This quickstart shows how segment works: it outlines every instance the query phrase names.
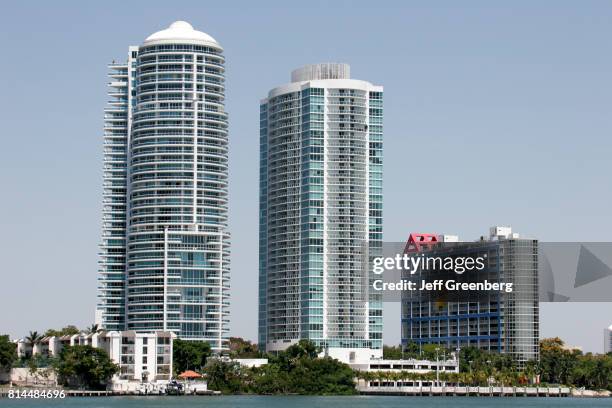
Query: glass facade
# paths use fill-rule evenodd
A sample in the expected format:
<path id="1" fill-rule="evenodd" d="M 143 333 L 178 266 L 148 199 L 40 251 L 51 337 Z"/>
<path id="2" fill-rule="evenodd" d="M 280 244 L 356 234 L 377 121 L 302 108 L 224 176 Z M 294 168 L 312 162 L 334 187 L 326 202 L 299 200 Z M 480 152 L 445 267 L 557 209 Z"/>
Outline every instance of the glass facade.
<path id="1" fill-rule="evenodd" d="M 133 75 L 126 88 L 129 98 L 126 126 L 123 196 L 124 203 L 123 222 L 123 244 L 117 248 L 123 255 L 123 270 L 119 264 L 116 277 L 124 286 L 118 317 L 122 318 L 114 328 L 140 331 L 169 330 L 186 340 L 202 340 L 210 343 L 215 352 L 227 349 L 229 304 L 229 236 L 227 232 L 227 169 L 228 117 L 224 107 L 224 59 L 220 45 L 188 39 L 171 41 L 163 39 L 146 42 L 131 54 Z M 111 323 L 107 292 L 103 290 L 101 306 L 103 328 Z M 109 260 L 111 252 L 103 253 L 103 264 Z"/>
<path id="2" fill-rule="evenodd" d="M 470 274 L 476 274 L 473 281 L 484 281 L 513 283 L 514 291 L 509 293 L 503 292 L 488 295 L 487 299 L 481 298 L 456 302 L 431 301 L 421 295 L 408 291 L 402 294 L 402 343 L 405 347 L 410 341 L 419 344 L 439 344 L 453 350 L 459 347 L 471 346 L 486 350 L 508 354 L 521 365 L 525 362 L 539 359 L 539 313 L 538 290 L 538 240 L 505 238 L 498 240 L 451 244 L 446 250 L 443 243 L 426 252 L 428 256 L 470 256 L 474 257 L 486 255 L 486 268 L 482 271 L 471 271 Z M 427 276 L 437 272 L 422 272 L 420 278 L 431 280 Z"/>
<path id="3" fill-rule="evenodd" d="M 128 149 L 131 127 L 131 117 L 134 101 L 133 85 L 135 81 L 138 47 L 130 47 L 127 63 L 114 63 L 109 65 L 109 99 L 104 116 L 104 143 L 102 229 L 102 241 L 100 246 L 98 310 L 100 319 L 99 324 L 110 330 L 123 330 L 125 326 L 125 294 L 126 247 L 127 193 Z"/>
<path id="4" fill-rule="evenodd" d="M 382 349 L 382 302 L 379 296 L 368 291 L 367 259 L 382 250 L 382 88 L 362 81 L 328 79 L 294 82 L 290 86 L 274 89 L 260 107 L 260 214 L 259 347 L 272 351 L 282 349 L 299 339 L 309 339 L 325 349 L 342 348 Z"/>

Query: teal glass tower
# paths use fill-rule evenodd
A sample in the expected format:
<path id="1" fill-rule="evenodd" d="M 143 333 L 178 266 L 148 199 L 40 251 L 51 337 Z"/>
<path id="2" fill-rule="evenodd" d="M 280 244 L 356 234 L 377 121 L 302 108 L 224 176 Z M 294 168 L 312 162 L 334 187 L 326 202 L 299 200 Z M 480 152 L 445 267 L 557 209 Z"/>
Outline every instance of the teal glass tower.
<path id="1" fill-rule="evenodd" d="M 364 81 L 350 79 L 349 66 L 345 64 L 314 64 L 293 71 L 291 83 L 272 89 L 260 105 L 260 219 L 259 286 L 259 344 L 261 349 L 273 352 L 282 350 L 302 339 L 310 339 L 331 356 L 347 362 L 356 362 L 382 356 L 382 301 L 379 294 L 369 292 L 368 262 L 382 252 L 382 186 L 383 88 Z"/>
<path id="2" fill-rule="evenodd" d="M 140 47 L 131 47 L 127 64 L 111 64 L 111 101 L 106 111 L 102 256 L 100 272 L 100 292 L 96 319 L 106 329 L 146 332 L 161 330 L 173 331 L 183 340 L 208 341 L 215 352 L 227 350 L 229 305 L 229 235 L 227 231 L 227 177 L 228 116 L 225 111 L 224 62 L 223 49 L 215 39 L 182 21 L 177 21 L 164 30 L 151 34 Z"/>

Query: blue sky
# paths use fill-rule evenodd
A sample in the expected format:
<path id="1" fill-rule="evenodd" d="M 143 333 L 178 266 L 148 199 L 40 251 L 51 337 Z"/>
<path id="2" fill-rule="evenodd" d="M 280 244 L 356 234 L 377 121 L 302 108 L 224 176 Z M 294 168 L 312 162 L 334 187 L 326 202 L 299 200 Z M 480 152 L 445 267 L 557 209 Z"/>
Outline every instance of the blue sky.
<path id="1" fill-rule="evenodd" d="M 2 128 L 0 175 L 3 191 L 0 202 L 2 275 L 0 290 L 0 330 L 14 336 L 71 323 L 84 326 L 93 322 L 100 227 L 103 111 L 106 99 L 106 64 L 127 57 L 127 47 L 181 18 L 216 38 L 225 48 L 227 61 L 227 109 L 230 115 L 230 219 L 232 234 L 232 335 L 256 338 L 257 230 L 258 102 L 273 87 L 289 81 L 290 70 L 311 62 L 350 62 L 353 77 L 385 85 L 385 241 L 402 241 L 411 231 L 452 233 L 469 240 L 484 234 L 492 224 L 511 224 L 516 231 L 543 241 L 609 241 L 612 228 L 611 205 L 612 99 L 612 3 L 605 1 L 436 1 L 237 2 L 106 1 L 90 4 L 83 2 L 12 2 L 4 4 L 0 19 L 0 44 L 5 55 L 0 65 Z M 542 306 L 542 335 L 559 335 L 587 350 L 602 351 L 602 329 L 612 322 L 612 304 Z M 385 342 L 399 341 L 398 305 L 387 306 Z"/>

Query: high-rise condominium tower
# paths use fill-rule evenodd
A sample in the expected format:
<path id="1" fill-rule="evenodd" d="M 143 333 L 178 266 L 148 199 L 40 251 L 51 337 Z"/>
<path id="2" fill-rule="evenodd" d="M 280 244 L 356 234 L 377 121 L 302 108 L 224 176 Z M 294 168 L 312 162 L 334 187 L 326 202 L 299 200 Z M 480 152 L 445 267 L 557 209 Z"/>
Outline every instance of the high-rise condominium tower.
<path id="1" fill-rule="evenodd" d="M 612 325 L 609 326 L 609 327 L 604 330 L 604 353 L 608 353 L 612 352 Z"/>
<path id="2" fill-rule="evenodd" d="M 345 361 L 356 361 L 382 355 L 382 303 L 380 295 L 369 292 L 368 260 L 382 251 L 382 150 L 383 88 L 361 80 L 350 79 L 349 66 L 344 64 L 315 64 L 293 71 L 291 83 L 272 89 L 260 105 L 260 218 L 259 343 L 261 348 L 270 351 L 282 350 L 301 339 L 310 339 L 329 354 Z"/>
<path id="3" fill-rule="evenodd" d="M 484 269 L 469 271 L 462 275 L 465 282 L 482 282 L 486 279 L 492 282 L 513 284 L 513 292 L 485 292 L 474 295 L 467 291 L 445 294 L 446 298 L 429 291 L 402 291 L 402 343 L 404 347 L 411 343 L 419 345 L 436 344 L 452 350 L 469 346 L 510 355 L 522 368 L 527 361 L 539 359 L 539 313 L 538 240 L 522 238 L 509 227 L 491 227 L 489 238 L 484 237 L 474 242 L 460 242 L 457 236 L 438 236 L 434 234 L 411 234 L 406 247 L 408 252 L 419 252 L 428 257 L 451 258 L 484 258 Z M 420 270 L 415 276 L 419 280 L 443 279 L 442 270 Z"/>
<path id="4" fill-rule="evenodd" d="M 229 269 L 229 237 L 227 231 L 227 169 L 228 118 L 224 108 L 224 51 L 215 39 L 182 21 L 177 21 L 168 28 L 150 35 L 140 47 L 130 47 L 127 62 L 110 64 L 109 102 L 105 112 L 103 220 L 97 320 L 105 329 L 138 331 L 171 330 L 183 339 L 208 341 L 216 352 L 225 349 L 228 329 Z"/>

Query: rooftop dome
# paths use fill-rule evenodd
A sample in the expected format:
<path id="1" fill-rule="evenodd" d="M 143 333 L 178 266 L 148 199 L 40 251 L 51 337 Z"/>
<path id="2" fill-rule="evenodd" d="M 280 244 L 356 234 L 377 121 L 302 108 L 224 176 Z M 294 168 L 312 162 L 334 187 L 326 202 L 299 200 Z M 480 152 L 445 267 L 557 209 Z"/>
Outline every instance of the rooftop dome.
<path id="1" fill-rule="evenodd" d="M 166 29 L 156 32 L 148 37 L 144 42 L 145 45 L 153 42 L 161 41 L 165 42 L 176 41 L 201 42 L 214 45 L 219 46 L 218 42 L 211 36 L 203 32 L 194 29 L 192 25 L 185 21 L 175 21 Z"/>

